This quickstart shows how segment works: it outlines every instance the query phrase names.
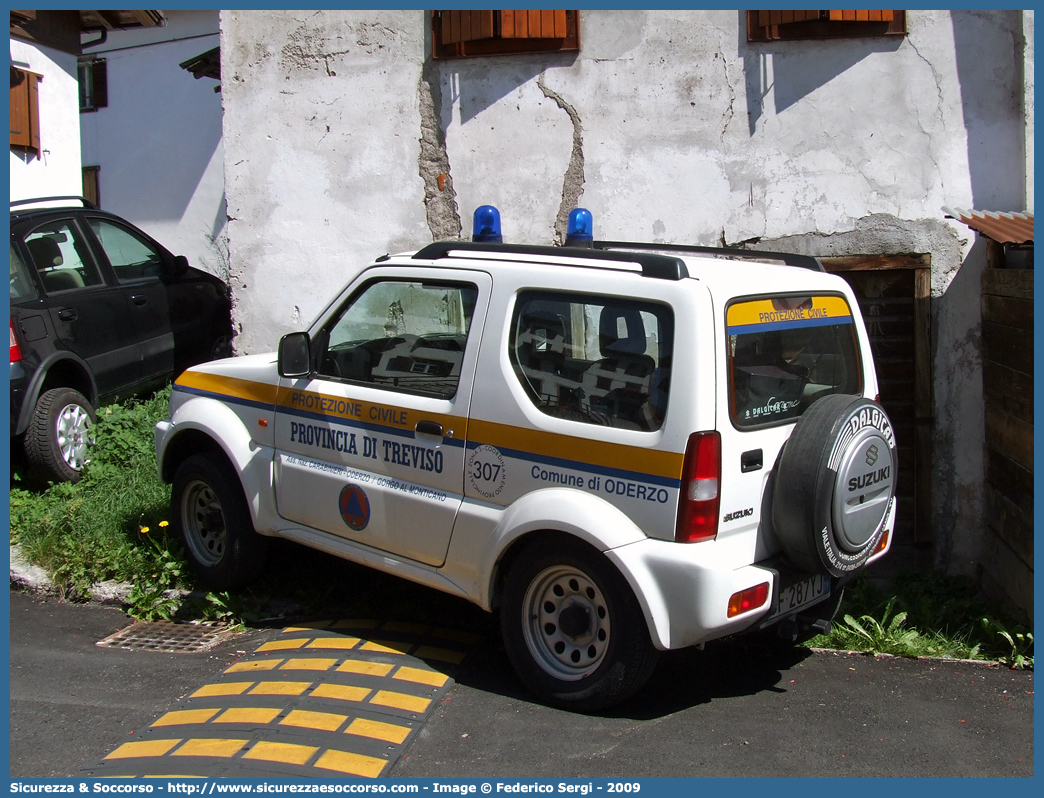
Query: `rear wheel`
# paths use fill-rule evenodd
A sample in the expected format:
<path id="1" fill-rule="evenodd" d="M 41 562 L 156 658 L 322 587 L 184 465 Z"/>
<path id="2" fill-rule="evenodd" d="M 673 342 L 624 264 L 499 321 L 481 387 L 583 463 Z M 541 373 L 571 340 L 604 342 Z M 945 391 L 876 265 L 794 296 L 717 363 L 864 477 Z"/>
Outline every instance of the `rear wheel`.
<path id="1" fill-rule="evenodd" d="M 62 387 L 48 390 L 41 395 L 37 402 L 31 422 L 25 434 L 24 449 L 30 468 L 43 480 L 77 482 L 81 479 L 83 469 L 89 461 L 89 450 L 94 441 L 91 429 L 96 420 L 95 411 L 86 398 L 76 390 Z"/>
<path id="2" fill-rule="evenodd" d="M 580 542 L 556 541 L 553 547 L 533 545 L 523 551 L 507 576 L 501 620 L 505 646 L 514 668 L 525 685 L 544 700 L 571 709 L 587 711 L 605 708 L 624 701 L 642 687 L 652 673 L 658 655 L 651 643 L 645 621 L 630 587 L 612 564 L 599 553 Z"/>
<path id="3" fill-rule="evenodd" d="M 171 509 L 175 530 L 184 544 L 190 563 L 200 578 L 214 589 L 225 590 L 241 587 L 257 576 L 263 566 L 268 540 L 257 534 L 253 527 L 248 507 L 239 482 L 229 465 L 213 455 L 199 454 L 188 458 L 177 470 L 172 489 Z"/>

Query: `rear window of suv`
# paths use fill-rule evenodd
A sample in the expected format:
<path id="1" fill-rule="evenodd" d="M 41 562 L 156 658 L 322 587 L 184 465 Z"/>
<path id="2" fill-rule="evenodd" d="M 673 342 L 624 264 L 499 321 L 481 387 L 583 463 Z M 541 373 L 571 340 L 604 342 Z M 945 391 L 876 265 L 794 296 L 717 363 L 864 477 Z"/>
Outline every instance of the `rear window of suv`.
<path id="1" fill-rule="evenodd" d="M 668 306 L 623 298 L 531 291 L 520 294 L 513 318 L 509 357 L 518 379 L 535 406 L 547 415 L 597 425 L 644 431 L 659 430 L 666 413 L 670 379 L 673 338 L 673 314 Z"/>
<path id="2" fill-rule="evenodd" d="M 830 394 L 859 394 L 862 389 L 862 374 L 852 313 L 845 298 L 833 295 L 777 296 L 732 302 L 726 312 L 731 417 L 736 427 L 749 428 L 788 422 L 798 418 L 813 401 Z"/>

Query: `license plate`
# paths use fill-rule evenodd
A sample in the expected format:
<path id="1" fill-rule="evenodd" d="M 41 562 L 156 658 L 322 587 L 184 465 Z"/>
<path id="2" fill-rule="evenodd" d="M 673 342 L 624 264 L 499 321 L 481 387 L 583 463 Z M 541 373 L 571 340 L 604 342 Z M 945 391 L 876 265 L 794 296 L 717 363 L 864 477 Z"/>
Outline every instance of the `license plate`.
<path id="1" fill-rule="evenodd" d="M 792 613 L 829 595 L 830 591 L 830 578 L 824 575 L 817 575 L 780 589 L 775 608 L 769 618 Z"/>

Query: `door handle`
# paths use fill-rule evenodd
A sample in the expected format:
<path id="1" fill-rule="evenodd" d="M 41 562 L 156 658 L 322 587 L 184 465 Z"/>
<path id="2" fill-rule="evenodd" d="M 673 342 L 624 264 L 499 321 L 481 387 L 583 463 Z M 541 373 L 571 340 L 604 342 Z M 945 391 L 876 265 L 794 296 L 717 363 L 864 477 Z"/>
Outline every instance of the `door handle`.
<path id="1" fill-rule="evenodd" d="M 741 458 L 741 472 L 746 473 L 751 471 L 760 470 L 763 466 L 763 453 L 762 449 L 757 449 L 742 453 Z"/>
<path id="2" fill-rule="evenodd" d="M 60 320 L 67 321 L 71 321 L 77 319 L 77 311 L 74 309 L 68 308 L 66 309 L 60 309 L 58 315 Z"/>
<path id="3" fill-rule="evenodd" d="M 423 420 L 418 422 L 415 428 L 416 432 L 428 435 L 443 437 L 444 433 L 442 425 L 436 422 L 427 420 Z"/>
<path id="4" fill-rule="evenodd" d="M 132 295 L 131 299 L 135 305 L 142 306 L 146 304 L 148 300 L 146 295 Z"/>

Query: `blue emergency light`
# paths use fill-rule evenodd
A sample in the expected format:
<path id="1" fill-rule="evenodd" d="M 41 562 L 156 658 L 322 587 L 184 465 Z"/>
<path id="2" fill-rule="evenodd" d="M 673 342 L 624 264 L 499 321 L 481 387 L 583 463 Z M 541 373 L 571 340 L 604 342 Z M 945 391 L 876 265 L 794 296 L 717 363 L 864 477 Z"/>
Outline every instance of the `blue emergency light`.
<path id="1" fill-rule="evenodd" d="M 499 211 L 492 205 L 482 205 L 475 210 L 473 218 L 473 232 L 472 241 L 484 243 L 503 243 L 501 228 L 501 221 Z"/>
<path id="2" fill-rule="evenodd" d="M 576 208 L 569 213 L 566 237 L 566 241 L 593 241 L 593 221 L 592 214 L 587 209 L 581 208 Z"/>

